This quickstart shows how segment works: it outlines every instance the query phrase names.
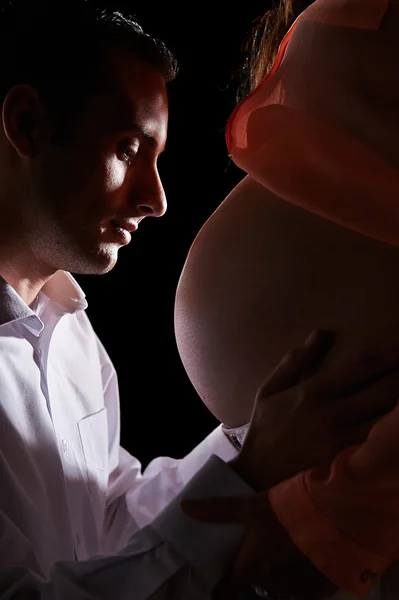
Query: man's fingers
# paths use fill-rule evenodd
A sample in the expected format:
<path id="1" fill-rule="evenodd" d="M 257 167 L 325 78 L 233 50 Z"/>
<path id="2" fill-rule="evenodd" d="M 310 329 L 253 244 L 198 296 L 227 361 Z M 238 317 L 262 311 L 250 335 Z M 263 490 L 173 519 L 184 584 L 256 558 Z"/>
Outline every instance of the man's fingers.
<path id="1" fill-rule="evenodd" d="M 377 419 L 369 419 L 358 425 L 349 427 L 347 429 L 343 429 L 339 438 L 338 437 L 333 449 L 335 456 L 339 454 L 342 451 L 349 448 L 362 445 L 367 439 L 372 429 L 377 424 Z M 330 467 L 333 459 L 329 457 L 324 462 L 313 466 L 317 466 Z"/>
<path id="2" fill-rule="evenodd" d="M 399 371 L 399 344 L 392 344 L 385 348 L 374 351 L 361 352 L 357 355 L 356 359 L 338 371 L 325 373 L 323 372 L 317 373 L 313 378 L 311 384 L 311 388 L 313 395 L 317 396 L 332 397 L 347 396 L 352 394 L 393 372 Z"/>
<path id="3" fill-rule="evenodd" d="M 309 376 L 319 369 L 322 363 L 331 349 L 333 344 L 333 338 L 332 333 L 325 330 L 315 329 L 307 338 L 302 345 L 297 347 L 283 358 L 274 370 L 268 379 L 260 388 L 259 393 L 260 397 L 266 397 L 282 391 L 298 383 L 306 376 Z"/>
<path id="4" fill-rule="evenodd" d="M 399 372 L 394 372 L 381 378 L 355 394 L 349 397 L 343 397 L 341 403 L 338 398 L 334 403 L 338 421 L 342 420 L 343 423 L 358 423 L 360 424 L 366 420 L 376 420 L 388 412 L 395 408 L 399 399 Z"/>
<path id="5" fill-rule="evenodd" d="M 216 522 L 220 523 L 233 522 L 248 522 L 253 514 L 253 495 L 246 497 L 214 497 L 197 500 L 186 499 L 181 501 L 181 508 L 186 515 L 203 522 Z"/>

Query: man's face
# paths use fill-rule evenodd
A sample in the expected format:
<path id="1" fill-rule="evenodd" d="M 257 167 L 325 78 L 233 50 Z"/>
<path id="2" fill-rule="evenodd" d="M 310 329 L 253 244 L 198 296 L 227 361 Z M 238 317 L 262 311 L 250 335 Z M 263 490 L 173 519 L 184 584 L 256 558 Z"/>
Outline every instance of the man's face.
<path id="1" fill-rule="evenodd" d="M 105 273 L 115 265 L 119 248 L 129 242 L 130 234 L 145 216 L 162 216 L 166 209 L 166 199 L 157 169 L 157 160 L 166 143 L 168 114 L 166 85 L 162 76 L 155 68 L 124 51 L 114 51 L 111 57 L 112 80 L 108 88 L 90 99 L 73 129 L 71 139 L 61 146 L 50 142 L 31 160 L 29 190 L 30 201 L 31 241 L 36 257 L 48 267 L 67 270 L 77 273 Z"/>

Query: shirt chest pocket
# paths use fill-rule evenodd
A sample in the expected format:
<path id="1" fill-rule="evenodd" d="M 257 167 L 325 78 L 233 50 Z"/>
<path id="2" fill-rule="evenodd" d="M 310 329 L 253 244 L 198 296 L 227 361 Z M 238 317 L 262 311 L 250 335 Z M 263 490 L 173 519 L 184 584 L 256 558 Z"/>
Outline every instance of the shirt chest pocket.
<path id="1" fill-rule="evenodd" d="M 108 464 L 108 437 L 107 414 L 106 407 L 93 414 L 89 415 L 78 421 L 78 426 L 80 439 L 82 446 L 84 458 L 89 472 L 93 470 L 97 471 L 103 471 L 107 472 Z M 101 473 L 97 473 L 98 478 Z"/>

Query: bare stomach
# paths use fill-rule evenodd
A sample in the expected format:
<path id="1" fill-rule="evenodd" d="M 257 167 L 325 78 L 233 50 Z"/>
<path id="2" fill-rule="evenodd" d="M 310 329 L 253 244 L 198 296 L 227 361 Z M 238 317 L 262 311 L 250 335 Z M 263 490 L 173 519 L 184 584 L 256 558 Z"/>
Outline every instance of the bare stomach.
<path id="1" fill-rule="evenodd" d="M 198 394 L 216 417 L 231 426 L 243 424 L 249 420 L 257 389 L 284 354 L 303 340 L 314 327 L 326 327 L 336 332 L 336 344 L 324 368 L 334 369 L 357 356 L 364 348 L 380 346 L 399 338 L 399 250 L 361 236 L 278 199 L 247 176 L 233 190 L 200 231 L 189 253 L 177 290 L 175 309 L 175 330 L 178 349 L 184 366 Z"/>

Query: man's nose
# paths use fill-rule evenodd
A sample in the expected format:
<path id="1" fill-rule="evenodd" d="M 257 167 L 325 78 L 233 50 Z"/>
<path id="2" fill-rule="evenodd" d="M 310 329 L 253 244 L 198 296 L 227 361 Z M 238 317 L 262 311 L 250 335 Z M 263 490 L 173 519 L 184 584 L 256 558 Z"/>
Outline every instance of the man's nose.
<path id="1" fill-rule="evenodd" d="M 156 192 L 150 193 L 145 194 L 145 197 L 141 196 L 138 203 L 138 207 L 142 216 L 160 217 L 164 215 L 167 209 L 167 205 L 166 196 L 162 187 L 161 189 Z"/>
<path id="2" fill-rule="evenodd" d="M 155 169 L 145 177 L 143 177 L 139 185 L 139 189 L 136 190 L 137 196 L 137 205 L 143 217 L 146 216 L 159 217 L 164 215 L 167 209 L 167 204 L 165 192 L 157 169 Z"/>

